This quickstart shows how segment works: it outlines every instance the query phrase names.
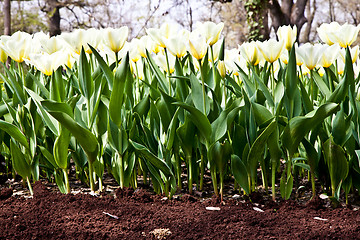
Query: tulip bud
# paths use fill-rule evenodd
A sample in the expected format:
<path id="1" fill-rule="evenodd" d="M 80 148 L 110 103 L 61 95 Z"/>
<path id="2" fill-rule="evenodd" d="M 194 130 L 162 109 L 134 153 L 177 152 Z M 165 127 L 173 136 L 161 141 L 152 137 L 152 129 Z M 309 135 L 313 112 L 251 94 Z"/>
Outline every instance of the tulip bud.
<path id="1" fill-rule="evenodd" d="M 221 77 L 224 78 L 226 75 L 226 67 L 224 61 L 220 60 L 219 62 L 218 60 L 217 68 Z"/>

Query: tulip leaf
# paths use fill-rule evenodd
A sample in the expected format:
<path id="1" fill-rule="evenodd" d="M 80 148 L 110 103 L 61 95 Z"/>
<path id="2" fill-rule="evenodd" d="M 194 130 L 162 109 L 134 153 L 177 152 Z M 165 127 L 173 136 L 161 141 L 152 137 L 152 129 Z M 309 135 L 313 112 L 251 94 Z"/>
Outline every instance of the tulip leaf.
<path id="1" fill-rule="evenodd" d="M 27 179 L 25 178 L 30 178 L 31 174 L 31 167 L 29 163 L 27 162 L 26 157 L 22 152 L 21 150 L 17 145 L 17 144 L 12 141 L 10 141 L 10 148 L 13 166 L 15 170 L 22 178 Z"/>
<path id="2" fill-rule="evenodd" d="M 45 108 L 53 117 L 59 121 L 61 125 L 68 129 L 73 136 L 74 136 L 81 146 L 86 153 L 89 161 L 93 161 L 96 159 L 98 151 L 98 143 L 97 139 L 92 132 L 85 128 L 79 125 L 73 118 L 71 113 L 71 108 L 68 104 L 64 103 L 58 103 L 50 101 L 42 101 L 41 103 Z"/>
<path id="3" fill-rule="evenodd" d="M 22 145 L 28 150 L 29 150 L 29 145 L 26 137 L 21 131 L 19 128 L 12 124 L 2 120 L 0 120 L 0 128 L 3 132 L 4 131 L 10 135 L 15 141 L 20 143 Z"/>
<path id="4" fill-rule="evenodd" d="M 69 131 L 65 128 L 62 127 L 60 131 L 60 135 L 55 139 L 55 141 L 53 149 L 54 159 L 59 168 L 67 170 L 68 166 L 68 150 L 71 136 Z"/>
<path id="5" fill-rule="evenodd" d="M 296 68 L 297 70 L 296 59 L 295 49 L 295 45 L 294 43 L 290 51 L 288 64 L 287 64 L 285 80 L 284 87 L 285 85 L 285 90 L 287 97 L 291 100 L 292 100 L 297 90 L 298 78 Z"/>
<path id="6" fill-rule="evenodd" d="M 54 155 L 51 153 L 50 153 L 48 149 L 42 146 L 38 146 L 42 154 L 46 159 L 53 167 L 54 169 L 59 168 L 59 167 L 56 162 L 54 158 Z"/>
<path id="7" fill-rule="evenodd" d="M 229 127 L 232 123 L 234 119 L 237 115 L 240 110 L 241 107 L 238 107 L 234 108 L 228 108 L 221 112 L 219 116 L 215 121 L 211 123 L 212 133 L 211 139 L 211 143 L 217 142 L 219 140 L 225 135 Z"/>
<path id="8" fill-rule="evenodd" d="M 273 98 L 268 88 L 260 78 L 254 70 L 254 74 L 253 75 L 255 79 L 258 84 L 259 89 L 260 89 L 265 96 L 266 99 L 270 107 L 274 107 L 275 106 Z"/>
<path id="9" fill-rule="evenodd" d="M 37 108 L 37 111 L 42 118 L 43 121 L 56 136 L 60 135 L 59 134 L 59 125 L 57 121 L 48 113 L 40 103 L 40 102 L 44 100 L 43 98 L 42 98 L 34 92 L 32 90 L 25 88 L 25 89 L 32 99 L 35 104 Z"/>
<path id="10" fill-rule="evenodd" d="M 191 96 L 195 107 L 206 115 L 207 115 L 210 109 L 210 104 L 207 94 L 205 97 L 205 102 L 204 102 L 202 85 L 201 84 L 199 80 L 197 79 L 193 73 L 192 72 L 190 76 L 191 88 Z M 204 111 L 204 105 L 205 105 L 207 111 L 206 113 L 202 112 Z"/>
<path id="11" fill-rule="evenodd" d="M 254 102 L 253 103 L 252 101 L 251 106 L 257 125 L 259 125 L 259 126 L 265 123 L 271 119 L 273 118 L 273 116 L 271 112 L 265 107 L 261 105 Z"/>
<path id="12" fill-rule="evenodd" d="M 291 157 L 296 151 L 300 143 L 306 134 L 312 129 L 320 123 L 324 121 L 325 118 L 331 115 L 336 112 L 340 109 L 339 105 L 334 103 L 325 103 L 315 110 L 311 112 L 304 116 L 300 116 L 292 118 L 284 129 L 282 137 L 283 146 L 289 151 Z"/>
<path id="13" fill-rule="evenodd" d="M 166 163 L 166 162 L 159 158 L 149 151 L 149 149 L 142 145 L 133 141 L 130 138 L 129 142 L 131 143 L 135 150 L 137 152 L 142 156 L 154 166 L 158 169 L 164 174 L 167 176 L 165 177 L 171 177 L 173 174 L 171 170 L 167 164 Z"/>
<path id="14" fill-rule="evenodd" d="M 331 95 L 331 93 L 328 87 L 324 81 L 323 78 L 321 78 L 318 72 L 314 71 L 313 72 L 313 79 L 316 84 L 318 87 L 320 91 L 325 97 L 328 100 Z"/>
<path id="15" fill-rule="evenodd" d="M 79 76 L 78 74 L 79 80 L 80 90 L 83 96 L 89 101 L 94 91 L 94 81 L 92 80 L 91 73 L 90 65 L 83 47 L 82 47 L 79 59 Z"/>
<path id="16" fill-rule="evenodd" d="M 190 118 L 193 122 L 200 132 L 200 133 L 208 143 L 210 143 L 212 131 L 211 125 L 207 117 L 199 110 L 185 103 L 176 102 L 172 104 L 174 104 L 179 106 L 185 109 L 190 112 Z"/>
<path id="17" fill-rule="evenodd" d="M 120 65 L 116 71 L 115 76 L 112 93 L 111 93 L 109 105 L 109 113 L 112 120 L 119 127 L 122 121 L 121 114 L 121 108 L 123 104 L 124 100 L 124 90 L 125 84 L 129 70 L 129 53 L 127 53 L 125 57 L 122 60 Z"/>
<path id="18" fill-rule="evenodd" d="M 293 176 L 290 174 L 287 180 L 285 188 L 285 200 L 288 200 L 290 198 L 293 188 Z"/>
<path id="19" fill-rule="evenodd" d="M 315 170 L 318 165 L 319 160 L 319 156 L 314 146 L 305 138 L 303 138 L 302 143 L 305 149 L 307 157 L 307 160 L 310 167 L 310 171 L 313 175 L 315 171 Z"/>
<path id="20" fill-rule="evenodd" d="M 238 156 L 233 154 L 232 156 L 231 154 L 231 170 L 236 181 L 244 190 L 246 194 L 250 194 L 250 188 L 249 184 L 248 173 L 245 165 L 242 161 Z"/>
<path id="21" fill-rule="evenodd" d="M 97 61 L 100 67 L 103 72 L 106 79 L 108 83 L 109 88 L 111 89 L 113 88 L 114 76 L 114 75 L 111 69 L 106 63 L 97 51 L 96 49 L 89 45 L 89 46 Z"/>
<path id="22" fill-rule="evenodd" d="M 146 49 L 146 59 L 152 71 L 152 72 L 155 76 L 158 82 L 160 83 L 161 87 L 163 90 L 168 89 L 167 85 L 167 81 L 164 75 L 160 70 L 158 66 L 154 61 L 148 51 Z"/>
<path id="23" fill-rule="evenodd" d="M 108 141 L 111 147 L 117 151 L 121 155 L 123 155 L 127 149 L 128 147 L 128 136 L 125 130 L 122 125 L 119 127 L 109 119 L 108 130 L 107 129 L 108 137 Z"/>
<path id="24" fill-rule="evenodd" d="M 189 114 L 187 114 L 185 118 L 185 122 L 180 126 L 177 128 L 176 132 L 177 136 L 179 139 L 184 152 L 187 156 L 191 156 L 193 147 L 194 147 L 194 143 L 193 139 L 195 138 L 195 127 L 193 123 L 190 119 L 189 116 Z"/>
<path id="25" fill-rule="evenodd" d="M 19 84 L 19 83 L 16 79 L 16 78 L 6 66 L 2 63 L 4 67 L 3 68 L 5 71 L 8 77 L 9 78 L 5 77 L 1 72 L 0 75 L 0 76 L 10 89 L 15 93 L 22 104 L 24 104 L 26 103 L 26 99 L 25 95 L 23 91 L 23 86 Z"/>
<path id="26" fill-rule="evenodd" d="M 332 137 L 331 137 L 323 144 L 323 149 L 325 160 L 329 170 L 330 177 L 333 196 L 338 185 L 343 181 L 344 181 L 348 174 L 349 170 L 348 162 L 346 158 L 346 154 L 342 147 L 338 145 L 334 142 Z"/>
<path id="27" fill-rule="evenodd" d="M 265 149 L 266 143 L 269 137 L 273 132 L 276 128 L 277 125 L 274 119 L 263 131 L 256 139 L 252 145 L 249 152 L 247 159 L 247 163 L 248 169 L 253 179 L 255 178 L 255 174 L 258 161 L 263 158 L 264 153 Z"/>
<path id="28" fill-rule="evenodd" d="M 302 82 L 303 81 L 299 81 L 299 83 L 301 94 L 302 102 L 304 110 L 304 111 L 306 114 L 314 110 L 314 107 L 310 99 L 309 95 L 306 90 Z"/>

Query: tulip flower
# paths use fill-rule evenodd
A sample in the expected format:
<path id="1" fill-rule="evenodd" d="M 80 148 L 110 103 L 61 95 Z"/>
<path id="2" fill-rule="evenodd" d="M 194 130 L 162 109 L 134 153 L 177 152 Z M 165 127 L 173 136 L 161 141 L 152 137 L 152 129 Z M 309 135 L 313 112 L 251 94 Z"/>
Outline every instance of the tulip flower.
<path id="1" fill-rule="evenodd" d="M 261 57 L 259 53 L 259 51 L 255 42 L 253 41 L 251 42 L 246 42 L 242 44 L 239 48 L 240 53 L 244 58 L 247 62 L 247 63 L 255 66 L 258 65 L 261 59 Z"/>
<path id="2" fill-rule="evenodd" d="M 67 58 L 66 54 L 63 53 L 65 52 L 59 51 L 52 54 L 49 54 L 45 52 L 44 53 L 36 54 L 30 54 L 30 59 L 27 61 L 32 65 L 33 65 L 40 71 L 44 74 L 50 76 L 55 71 L 62 65 L 66 64 L 68 59 Z"/>
<path id="3" fill-rule="evenodd" d="M 277 34 L 280 40 L 284 41 L 285 45 L 285 48 L 289 51 L 290 51 L 293 45 L 296 40 L 297 34 L 297 28 L 295 24 L 293 28 L 290 27 L 292 26 L 282 26 L 278 28 Z"/>
<path id="4" fill-rule="evenodd" d="M 129 45 L 129 54 L 130 58 L 133 62 L 137 62 L 141 57 L 141 56 L 138 50 L 138 47 L 140 40 L 135 38 L 133 39 L 132 40 Z"/>
<path id="5" fill-rule="evenodd" d="M 57 36 L 54 36 L 50 38 L 40 38 L 39 41 L 40 41 L 42 50 L 47 53 L 50 54 L 54 53 L 63 49 L 66 47 L 66 43 L 62 38 Z"/>
<path id="6" fill-rule="evenodd" d="M 28 58 L 31 51 L 31 44 L 32 40 L 31 36 L 27 33 L 23 32 L 17 32 L 10 36 L 2 36 L 1 39 L 1 43 L 2 45 L 0 47 L 4 50 L 7 55 L 15 61 L 20 63 L 21 62 Z"/>
<path id="7" fill-rule="evenodd" d="M 330 38 L 328 34 L 330 32 L 335 31 L 340 27 L 339 23 L 335 22 L 330 22 L 332 23 L 324 23 L 320 25 L 321 26 L 317 28 L 318 35 L 321 40 L 325 43 L 329 45 L 335 44 L 334 43 Z"/>
<path id="8" fill-rule="evenodd" d="M 164 42 L 166 46 L 170 53 L 179 58 L 183 57 L 186 53 L 186 46 L 184 41 L 183 38 L 182 38 L 178 36 L 173 36 L 168 39 L 164 39 Z"/>
<path id="9" fill-rule="evenodd" d="M 8 56 L 4 50 L 0 47 L 0 62 L 5 63 L 7 60 Z M 0 45 L 1 47 L 1 42 Z"/>
<path id="10" fill-rule="evenodd" d="M 158 45 L 152 40 L 150 36 L 146 35 L 141 37 L 138 43 L 138 51 L 141 56 L 145 58 L 147 57 L 146 54 L 146 49 L 150 54 L 150 52 L 154 52 L 156 55 L 160 50 L 160 49 Z"/>
<path id="11" fill-rule="evenodd" d="M 147 34 L 160 46 L 164 48 L 166 48 L 166 46 L 164 40 L 169 38 L 171 36 L 175 36 L 178 34 L 177 29 L 178 28 L 167 23 L 165 23 L 159 28 L 152 28 L 146 29 Z"/>
<path id="12" fill-rule="evenodd" d="M 330 67 L 335 61 L 339 54 L 340 48 L 338 44 L 334 44 L 330 46 L 326 46 L 325 44 L 324 50 L 322 53 L 318 64 L 323 67 L 326 68 Z"/>
<path id="13" fill-rule="evenodd" d="M 359 46 L 354 46 L 356 47 L 350 48 L 350 54 L 352 58 L 352 63 L 355 63 L 358 58 L 359 54 Z M 340 53 L 340 56 L 342 59 L 344 63 L 345 61 L 346 50 L 343 48 L 342 48 L 339 53 Z"/>
<path id="14" fill-rule="evenodd" d="M 83 44 L 83 37 L 85 30 L 82 29 L 78 29 L 72 32 L 66 32 L 61 34 L 60 37 L 67 43 L 69 48 L 73 50 L 72 51 L 78 54 L 80 54 L 81 49 Z"/>
<path id="15" fill-rule="evenodd" d="M 303 61 L 305 65 L 309 70 L 313 70 L 317 65 L 326 47 L 326 45 L 318 44 L 313 45 L 309 43 L 307 43 L 303 45 L 297 48 L 296 47 L 296 52 Z"/>
<path id="16" fill-rule="evenodd" d="M 97 48 L 100 43 L 102 39 L 102 31 L 94 28 L 90 28 L 85 31 L 83 42 L 84 51 L 90 54 L 92 53 L 92 51 L 89 46 L 89 45 L 93 47 L 93 48 Z"/>
<path id="17" fill-rule="evenodd" d="M 189 51 L 193 57 L 194 57 L 198 60 L 201 60 L 205 55 L 207 51 L 208 45 L 205 38 L 202 36 L 200 36 L 195 33 L 191 33 L 189 39 Z"/>
<path id="18" fill-rule="evenodd" d="M 102 33 L 103 35 L 103 44 L 109 48 L 115 53 L 117 53 L 123 48 L 126 41 L 128 37 L 128 27 L 125 26 L 123 27 L 115 29 L 113 28 L 108 28 L 104 29 Z"/>
<path id="19" fill-rule="evenodd" d="M 284 48 L 284 41 L 277 41 L 273 39 L 268 40 L 263 42 L 257 42 L 257 44 L 258 48 L 267 62 L 272 63 L 276 61 L 280 56 Z"/>
<path id="20" fill-rule="evenodd" d="M 224 78 L 226 75 L 226 67 L 224 61 L 220 61 L 222 60 L 218 61 L 217 68 L 221 77 Z"/>
<path id="21" fill-rule="evenodd" d="M 224 27 L 224 23 L 220 22 L 222 23 L 217 24 L 213 22 L 208 21 L 203 23 L 199 22 L 197 23 L 196 27 L 197 31 L 199 31 L 202 36 L 205 37 L 206 41 L 209 45 L 210 46 L 214 45 L 219 39 L 221 33 Z"/>
<path id="22" fill-rule="evenodd" d="M 356 26 L 346 23 L 343 25 L 339 25 L 339 26 L 332 29 L 328 29 L 328 31 L 323 31 L 322 33 L 320 29 L 321 34 L 326 34 L 327 38 L 333 43 L 338 43 L 341 47 L 346 48 L 347 46 L 351 46 L 351 45 L 357 38 L 360 29 L 360 25 Z M 336 24 L 332 24 L 335 25 L 336 27 Z"/>
<path id="23" fill-rule="evenodd" d="M 211 46 L 213 54 L 211 59 L 210 57 L 209 60 L 210 61 L 212 62 L 214 60 L 215 63 L 218 58 L 220 53 L 223 40 L 224 39 L 220 39 L 220 40 L 215 43 L 215 44 Z"/>
<path id="24" fill-rule="evenodd" d="M 158 64 L 161 69 L 169 74 L 172 74 L 174 72 L 175 68 L 175 60 L 176 60 L 175 56 L 171 55 L 172 54 L 168 55 L 169 67 L 169 69 L 168 69 L 166 57 L 163 53 L 159 53 L 155 58 L 156 63 Z"/>

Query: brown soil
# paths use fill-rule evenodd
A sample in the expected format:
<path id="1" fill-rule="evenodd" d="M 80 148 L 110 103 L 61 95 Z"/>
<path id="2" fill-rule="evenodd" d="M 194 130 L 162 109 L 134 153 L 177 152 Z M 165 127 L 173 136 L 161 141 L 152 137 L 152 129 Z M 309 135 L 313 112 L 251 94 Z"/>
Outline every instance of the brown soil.
<path id="1" fill-rule="evenodd" d="M 269 201 L 264 205 L 242 200 L 227 199 L 223 205 L 211 199 L 204 200 L 188 195 L 177 196 L 176 199 L 169 200 L 158 195 L 154 195 L 143 189 L 131 190 L 133 189 L 116 190 L 114 194 L 105 194 L 98 196 L 93 196 L 89 194 L 70 194 L 66 195 L 51 191 L 44 185 L 37 182 L 34 186 L 34 198 L 27 198 L 12 195 L 13 189 L 2 189 L 0 196 L 0 239 L 272 239 L 360 239 L 360 215 L 357 209 L 342 208 L 332 209 L 324 206 L 322 200 L 318 199 L 304 206 L 300 205 L 294 201 L 287 201 L 276 203 Z M 206 207 L 217 207 L 221 210 L 207 210 Z"/>

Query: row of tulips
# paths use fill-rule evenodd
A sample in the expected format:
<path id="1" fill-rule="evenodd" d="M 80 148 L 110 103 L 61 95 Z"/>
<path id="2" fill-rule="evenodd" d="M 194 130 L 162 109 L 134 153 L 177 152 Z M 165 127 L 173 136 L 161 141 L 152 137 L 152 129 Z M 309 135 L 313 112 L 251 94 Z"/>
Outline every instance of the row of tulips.
<path id="1" fill-rule="evenodd" d="M 128 28 L 78 30 L 50 38 L 41 32 L 33 35 L 22 32 L 0 37 L 1 61 L 5 63 L 8 56 L 12 59 L 10 65 L 3 64 L 0 116 L 0 129 L 1 153 L 17 173 L 27 182 L 31 192 L 31 179 L 38 180 L 42 175 L 55 180 L 61 192 L 70 193 L 69 170 L 72 164 L 76 170 L 76 177 L 89 184 L 92 191 L 103 189 L 103 177 L 105 170 L 111 174 L 121 187 L 137 187 L 139 175 L 146 184 L 150 181 L 155 191 L 170 196 L 183 187 L 182 174 L 186 170 L 188 191 L 203 190 L 204 174 L 210 173 L 215 194 L 223 197 L 224 182 L 235 180 L 235 187 L 249 194 L 261 185 L 267 190 L 270 182 L 274 201 L 277 193 L 276 183 L 280 177 L 280 195 L 288 200 L 298 179 L 309 178 L 315 196 L 315 179 L 319 180 L 325 191 L 331 191 L 332 198 L 338 200 L 342 189 L 345 195 L 360 188 L 359 139 L 360 103 L 357 94 L 359 86 L 358 75 L 358 46 L 351 48 L 358 35 L 359 27 L 347 24 L 330 23 L 321 25 L 317 31 L 324 44 L 306 44 L 299 46 L 295 43 L 297 29 L 288 26 L 280 27 L 277 33 L 279 40 L 243 43 L 238 49 L 226 50 L 224 39 L 219 38 L 224 25 L 206 22 L 198 24 L 195 31 L 190 32 L 165 24 L 158 29 L 147 29 L 147 36 L 127 42 Z"/>

